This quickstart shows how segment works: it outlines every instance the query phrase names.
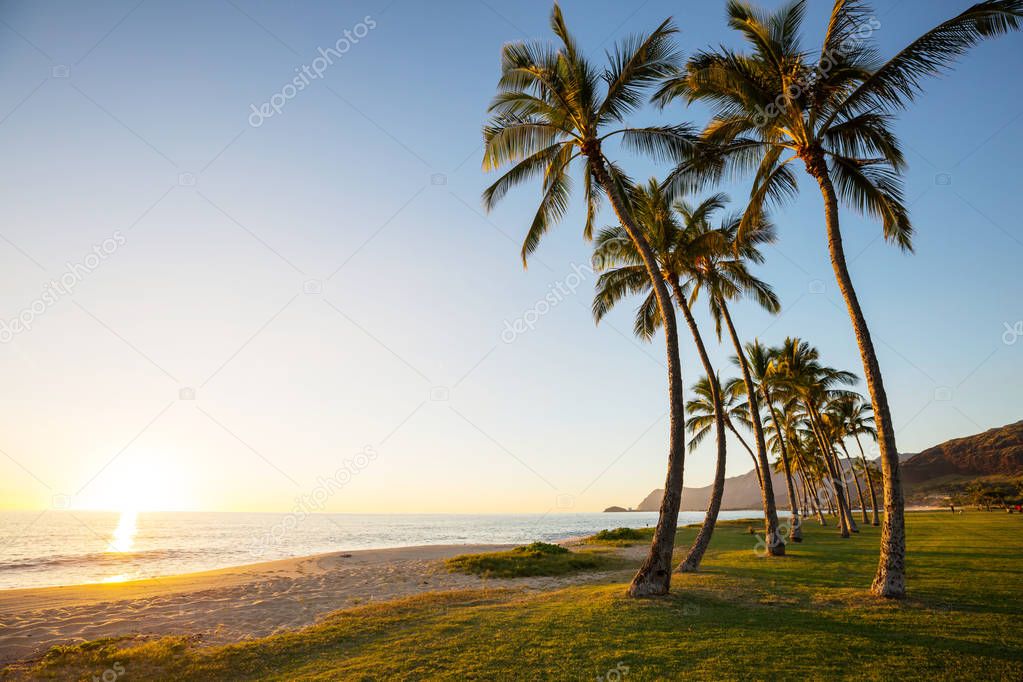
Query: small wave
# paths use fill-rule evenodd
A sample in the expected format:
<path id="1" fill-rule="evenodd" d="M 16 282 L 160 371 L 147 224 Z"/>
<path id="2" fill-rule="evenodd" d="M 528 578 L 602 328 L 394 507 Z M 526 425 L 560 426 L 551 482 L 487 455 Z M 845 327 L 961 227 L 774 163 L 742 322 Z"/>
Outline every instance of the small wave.
<path id="1" fill-rule="evenodd" d="M 127 552 L 98 552 L 69 555 L 56 555 L 0 561 L 0 572 L 9 571 L 44 570 L 74 566 L 117 566 L 132 563 L 144 563 L 169 560 L 181 560 L 197 553 L 189 551 L 161 549 Z"/>

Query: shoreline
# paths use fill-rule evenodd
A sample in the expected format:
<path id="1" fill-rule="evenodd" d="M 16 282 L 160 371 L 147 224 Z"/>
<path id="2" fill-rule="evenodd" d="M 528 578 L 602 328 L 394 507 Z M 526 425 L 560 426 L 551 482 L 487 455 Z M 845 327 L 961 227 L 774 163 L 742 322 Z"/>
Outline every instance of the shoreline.
<path id="1" fill-rule="evenodd" d="M 543 591 L 573 585 L 628 578 L 621 570 L 587 572 L 556 577 L 493 579 L 448 572 L 443 560 L 457 555 L 510 549 L 518 545 L 480 543 L 415 546 L 330 552 L 181 574 L 120 582 L 0 589 L 0 665 L 34 659 L 53 646 L 111 637 L 148 638 L 169 635 L 190 636 L 206 644 L 221 644 L 257 638 L 310 625 L 337 610 L 376 601 L 385 601 L 424 593 L 483 588 Z M 617 551 L 625 557 L 641 560 L 647 549 L 643 544 Z M 557 539 L 558 544 L 579 546 L 585 535 Z"/>
<path id="2" fill-rule="evenodd" d="M 443 560 L 460 554 L 505 550 L 516 544 L 459 544 L 342 551 L 142 580 L 57 587 L 18 588 L 0 591 L 0 666 L 37 657 L 53 646 L 109 637 L 144 637 L 179 635 L 194 637 L 210 645 L 256 638 L 313 624 L 333 611 L 370 602 L 390 600 L 428 592 L 486 588 L 542 590 L 607 579 L 608 572 L 595 572 L 557 577 L 494 579 L 448 572 Z"/>

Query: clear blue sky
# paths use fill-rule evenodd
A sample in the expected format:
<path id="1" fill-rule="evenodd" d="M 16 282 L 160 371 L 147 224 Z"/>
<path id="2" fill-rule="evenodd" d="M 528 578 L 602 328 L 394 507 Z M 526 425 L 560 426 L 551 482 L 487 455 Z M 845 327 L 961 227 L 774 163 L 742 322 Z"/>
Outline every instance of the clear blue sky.
<path id="1" fill-rule="evenodd" d="M 501 341 L 505 322 L 523 317 L 557 284 L 571 286 L 573 266 L 589 262 L 578 210 L 545 242 L 528 272 L 518 262 L 519 243 L 538 196 L 531 188 L 516 192 L 489 218 L 481 213 L 480 133 L 504 41 L 548 37 L 549 2 L 366 2 L 316 3 L 125 1 L 88 3 L 6 2 L 0 7 L 0 317 L 9 321 L 37 302 L 31 326 L 0 345 L 0 497 L 6 507 L 288 509 L 367 445 L 376 453 L 324 505 L 336 511 L 539 511 L 633 505 L 664 479 L 666 433 L 663 346 L 632 340 L 628 307 L 596 329 L 589 315 L 592 278 L 585 279 L 512 344 Z M 1015 35 L 979 47 L 950 76 L 934 81 L 897 126 L 911 165 L 905 181 L 917 234 L 917 254 L 909 257 L 882 243 L 879 226 L 846 212 L 844 230 L 853 275 L 876 339 L 902 451 L 909 451 L 1020 419 L 1023 340 L 1008 346 L 1002 336 L 1023 317 L 1019 264 L 1023 249 L 1018 206 L 1023 37 Z M 796 334 L 819 346 L 827 362 L 860 372 L 854 341 L 826 257 L 819 199 L 804 180 L 804 197 L 777 216 L 782 238 L 759 273 L 776 287 L 786 310 L 775 319 L 743 305 L 735 312 L 740 333 L 771 343 Z M 563 3 L 568 22 L 595 59 L 614 40 L 675 15 L 684 51 L 736 39 L 725 27 L 723 3 L 579 1 Z M 878 43 L 885 54 L 968 4 L 962 1 L 877 1 Z M 341 39 L 342 52 L 299 92 L 284 87 Z M 689 455 L 686 483 L 709 483 L 713 455 L 709 444 Z M 102 252 L 77 269 L 73 295 L 41 293 L 46 282 L 85 262 L 96 246 Z M 640 118 L 705 122 L 706 110 L 677 108 Z M 813 2 L 805 44 L 815 49 L 827 3 Z M 621 159 L 637 179 L 665 172 L 640 158 Z M 280 110 L 253 128 L 252 107 L 276 101 Z M 747 471 L 749 459 L 735 447 L 728 473 Z M 699 373 L 688 343 L 683 350 L 688 383 Z M 725 369 L 730 351 L 714 347 L 714 360 Z"/>

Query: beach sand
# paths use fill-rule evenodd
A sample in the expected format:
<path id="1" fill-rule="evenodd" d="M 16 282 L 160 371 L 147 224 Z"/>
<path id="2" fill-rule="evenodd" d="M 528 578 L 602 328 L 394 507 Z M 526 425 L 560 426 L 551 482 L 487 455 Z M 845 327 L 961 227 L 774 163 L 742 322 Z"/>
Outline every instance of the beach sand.
<path id="1" fill-rule="evenodd" d="M 506 579 L 488 579 L 448 572 L 442 560 L 459 554 L 510 549 L 512 545 L 441 545 L 332 553 L 203 572 L 130 582 L 0 591 L 0 664 L 37 657 L 54 645 L 118 636 L 191 635 L 211 644 L 245 640 L 311 624 L 332 611 L 372 601 L 392 599 L 430 591 L 507 587 L 535 590 L 553 589 L 571 584 L 605 581 L 611 576 L 605 572 L 585 572 L 567 576 Z"/>

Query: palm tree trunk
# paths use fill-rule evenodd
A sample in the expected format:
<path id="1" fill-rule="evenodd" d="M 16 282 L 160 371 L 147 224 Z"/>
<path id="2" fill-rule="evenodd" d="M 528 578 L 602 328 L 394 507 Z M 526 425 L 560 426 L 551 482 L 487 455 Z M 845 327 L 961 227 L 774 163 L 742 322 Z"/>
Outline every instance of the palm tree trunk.
<path id="1" fill-rule="evenodd" d="M 826 527 L 827 523 L 817 499 L 817 497 L 811 493 L 809 483 L 805 477 L 801 477 L 803 484 L 805 497 L 808 501 L 821 526 Z"/>
<path id="2" fill-rule="evenodd" d="M 833 492 L 837 501 L 840 532 L 841 537 L 846 538 L 850 536 L 850 526 L 848 522 L 851 516 L 846 509 L 846 503 L 842 487 L 839 483 L 839 477 L 829 452 L 830 448 L 819 426 L 816 413 L 808 401 L 805 405 L 812 430 L 815 436 L 831 481 L 831 485 L 824 486 L 825 492 L 829 495 Z"/>
<path id="3" fill-rule="evenodd" d="M 807 169 L 818 181 L 825 204 L 825 220 L 831 261 L 839 288 L 846 303 L 864 368 L 865 379 L 872 403 L 880 448 L 885 517 L 882 529 L 879 562 L 871 588 L 874 595 L 891 598 L 900 598 L 906 595 L 904 494 L 902 489 L 899 460 L 894 430 L 886 393 L 875 349 L 847 267 L 841 236 L 837 195 L 821 153 L 807 161 Z"/>
<path id="4" fill-rule="evenodd" d="M 762 384 L 761 388 L 771 417 L 772 424 L 778 439 L 789 498 L 790 514 L 791 514 L 789 538 L 795 542 L 802 542 L 802 535 L 798 500 L 795 493 L 787 449 L 784 438 L 779 425 L 777 412 L 766 384 Z"/>
<path id="5" fill-rule="evenodd" d="M 684 389 L 675 313 L 667 287 L 662 277 L 654 254 L 645 236 L 634 222 L 617 184 L 612 181 L 605 165 L 606 161 L 597 150 L 589 158 L 589 166 L 595 178 L 607 195 L 614 212 L 641 255 L 651 282 L 664 327 L 668 371 L 670 424 L 669 431 L 668 466 L 657 525 L 648 555 L 629 586 L 627 593 L 631 598 L 667 594 L 670 589 L 672 561 L 683 483 L 685 452 Z"/>
<path id="6" fill-rule="evenodd" d="M 878 511 L 877 498 L 871 472 L 871 467 L 865 458 L 863 449 L 857 434 L 854 434 L 861 457 L 865 472 L 871 497 L 872 517 L 872 525 L 876 526 L 880 525 Z"/>
<path id="7" fill-rule="evenodd" d="M 704 522 L 686 556 L 678 568 L 678 572 L 693 572 L 697 571 L 710 541 L 720 509 L 723 497 L 725 474 L 725 457 L 719 457 L 717 461 L 710 499 Z"/>
<path id="8" fill-rule="evenodd" d="M 756 388 L 752 380 L 746 355 L 733 324 L 725 301 L 719 300 L 719 304 L 737 354 L 747 392 L 750 415 L 753 427 L 761 476 L 761 487 L 765 518 L 767 551 L 770 556 L 783 556 L 785 552 L 785 542 L 778 532 L 778 521 L 769 464 L 767 458 L 765 441 L 759 411 Z"/>
<path id="9" fill-rule="evenodd" d="M 719 384 L 697 324 L 686 298 L 677 279 L 670 279 L 669 281 L 678 307 L 681 311 L 693 337 L 696 348 L 711 388 L 715 412 L 715 423 L 717 442 L 717 461 L 713 490 L 703 524 L 692 546 L 678 568 L 679 572 L 696 572 L 711 539 L 719 511 L 723 494 L 726 457 L 726 441 L 725 420 Z"/>
<path id="10" fill-rule="evenodd" d="M 858 476 L 855 471 L 852 460 L 843 442 L 840 445 L 853 478 L 857 492 L 857 496 L 861 509 L 862 517 L 862 521 L 865 525 L 869 523 L 865 501 L 861 484 Z"/>
<path id="11" fill-rule="evenodd" d="M 829 443 L 830 453 L 835 469 L 841 477 L 844 490 L 845 500 L 845 511 L 847 515 L 847 522 L 852 532 L 857 534 L 859 531 L 853 514 L 852 505 L 852 495 L 848 477 L 838 456 L 837 450 L 832 443 Z"/>
<path id="12" fill-rule="evenodd" d="M 750 455 L 753 463 L 754 469 L 758 479 L 758 484 L 762 489 L 763 483 L 763 478 L 761 474 L 757 457 L 746 441 L 729 421 L 728 427 L 736 437 L 740 443 Z"/>

